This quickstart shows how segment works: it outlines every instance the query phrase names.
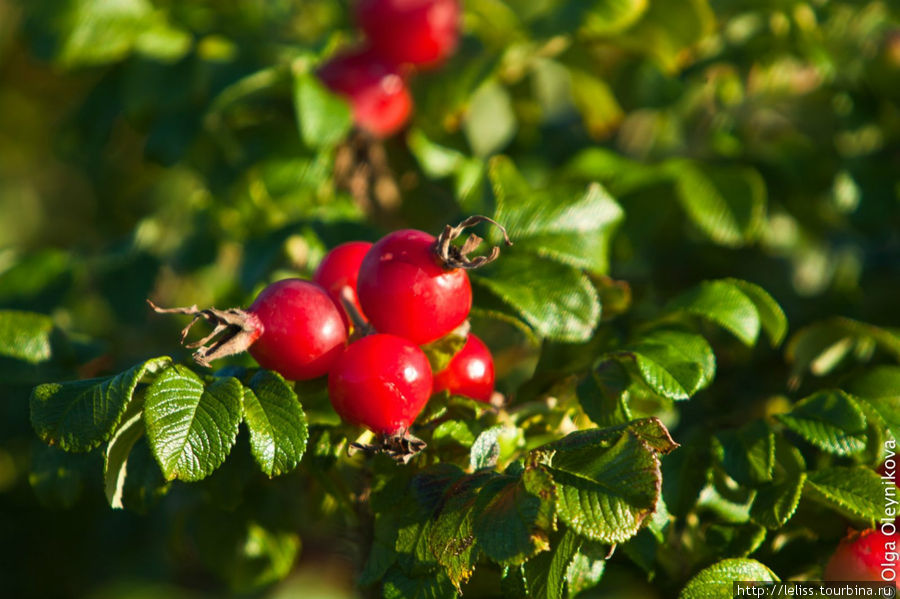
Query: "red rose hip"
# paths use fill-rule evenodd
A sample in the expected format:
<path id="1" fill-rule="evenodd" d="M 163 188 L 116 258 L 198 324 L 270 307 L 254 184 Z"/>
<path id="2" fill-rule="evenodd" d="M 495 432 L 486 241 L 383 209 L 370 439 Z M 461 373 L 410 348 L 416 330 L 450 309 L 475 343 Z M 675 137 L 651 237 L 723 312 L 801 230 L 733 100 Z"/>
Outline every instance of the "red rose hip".
<path id="1" fill-rule="evenodd" d="M 350 321 L 341 301 L 342 292 L 345 287 L 350 288 L 352 301 L 359 312 L 363 316 L 357 293 L 357 280 L 360 266 L 365 255 L 372 246 L 369 242 L 355 241 L 338 245 L 327 254 L 319 265 L 313 277 L 313 281 L 325 289 L 338 307 L 343 318 L 345 324 L 349 329 Z"/>
<path id="2" fill-rule="evenodd" d="M 410 63 L 423 66 L 431 66 L 441 61 L 451 54 L 456 46 L 459 34 L 461 6 L 459 0 L 359 0 L 356 12 L 360 28 L 364 31 L 376 50 L 386 57 L 399 63 Z"/>
<path id="3" fill-rule="evenodd" d="M 262 367 L 278 372 L 289 380 L 307 380 L 325 375 L 341 352 L 347 340 L 347 329 L 337 308 L 325 290 L 312 282 L 296 279 L 287 279 L 271 284 L 262 291 L 247 311 L 262 323 L 262 333 L 249 348 L 249 352 Z"/>
<path id="4" fill-rule="evenodd" d="M 441 263 L 435 252 L 435 237 L 425 232 L 407 229 L 393 232 L 376 242 L 366 255 L 360 267 L 357 289 L 361 306 L 370 322 L 378 332 L 401 336 L 419 345 L 433 341 L 447 334 L 465 321 L 472 305 L 472 291 L 467 273 L 461 268 L 446 269 Z"/>
<path id="5" fill-rule="evenodd" d="M 489 402 L 494 390 L 495 377 L 493 360 L 490 352 L 486 345 L 475 335 L 470 334 L 464 346 L 451 360 L 446 368 L 434 376 L 434 393 L 446 390 L 451 394 L 469 397 L 484 402 Z"/>
<path id="6" fill-rule="evenodd" d="M 196 349 L 192 356 L 197 363 L 209 367 L 212 360 L 248 351 L 262 367 L 276 371 L 289 380 L 307 380 L 325 375 L 342 351 L 347 339 L 347 330 L 340 312 L 324 289 L 311 282 L 298 279 L 285 279 L 266 286 L 247 310 L 237 309 L 220 310 L 213 308 L 201 310 L 196 307 L 162 309 L 147 301 L 157 313 L 174 313 L 194 316 L 193 320 L 182 332 L 182 342 L 194 324 L 201 318 L 216 327 L 207 337 L 185 346 Z"/>
<path id="7" fill-rule="evenodd" d="M 405 125 L 411 114 L 413 102 L 406 81 L 394 64 L 377 55 L 368 48 L 363 48 L 337 55 L 322 66 L 318 73 L 324 84 L 334 92 L 344 96 L 350 103 L 355 123 L 360 127 L 379 137 L 386 137 L 395 133 Z"/>
<path id="8" fill-rule="evenodd" d="M 900 538 L 896 535 L 887 535 L 879 530 L 870 529 L 850 536 L 842 541 L 825 567 L 824 575 L 825 581 L 873 581 L 896 582 L 897 560 L 887 560 L 886 553 L 898 551 L 897 542 Z"/>
<path id="9" fill-rule="evenodd" d="M 392 435 L 404 433 L 423 409 L 431 393 L 432 387 L 432 373 L 426 356 L 420 349 L 406 340 L 392 335 L 374 334 L 363 338 L 350 344 L 333 365 L 328 380 L 329 394 L 334 410 L 347 422 L 362 425 L 379 434 Z"/>

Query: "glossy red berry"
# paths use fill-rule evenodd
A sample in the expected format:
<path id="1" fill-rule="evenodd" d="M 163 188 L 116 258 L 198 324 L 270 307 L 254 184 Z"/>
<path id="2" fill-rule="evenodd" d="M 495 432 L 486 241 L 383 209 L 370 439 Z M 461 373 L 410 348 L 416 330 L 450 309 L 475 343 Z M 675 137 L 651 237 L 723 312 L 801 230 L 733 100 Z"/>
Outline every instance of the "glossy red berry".
<path id="1" fill-rule="evenodd" d="M 413 103 L 406 81 L 395 65 L 376 54 L 368 48 L 364 48 L 337 55 L 325 64 L 319 71 L 319 78 L 333 91 L 344 96 L 350 102 L 355 122 L 360 127 L 379 137 L 387 137 L 401 129 L 409 119 Z"/>
<path id="2" fill-rule="evenodd" d="M 312 282 L 296 279 L 287 279 L 271 284 L 262 291 L 247 311 L 252 319 L 258 321 L 257 330 L 262 331 L 249 348 L 249 352 L 263 368 L 274 370 L 290 380 L 306 380 L 325 375 L 342 352 L 347 339 L 347 330 L 340 313 L 325 290 Z"/>
<path id="3" fill-rule="evenodd" d="M 446 368 L 434 377 L 434 393 L 446 390 L 451 394 L 464 396 L 488 403 L 494 390 L 495 377 L 493 360 L 490 352 L 486 345 L 475 335 L 469 334 L 466 342 L 462 349 L 453 357 Z"/>
<path id="4" fill-rule="evenodd" d="M 823 577 L 828 581 L 873 581 L 896 582 L 897 559 L 890 560 L 886 554 L 897 552 L 898 535 L 887 535 L 879 530 L 870 529 L 850 536 L 842 541 L 826 566 Z"/>
<path id="5" fill-rule="evenodd" d="M 357 287 L 360 302 L 366 316 L 377 331 L 403 337 L 418 345 L 433 341 L 447 334 L 464 322 L 472 306 L 472 291 L 467 273 L 461 268 L 445 269 L 434 252 L 435 237 L 419 230 L 399 230 L 387 235 L 373 245 L 361 263 Z"/>
<path id="6" fill-rule="evenodd" d="M 351 343 L 336 361 L 329 375 L 329 395 L 334 408 L 344 421 L 365 426 L 374 432 L 389 435 L 406 431 L 424 407 L 432 391 L 432 374 L 428 360 L 422 351 L 407 340 L 392 335 L 374 334 Z"/>
<path id="7" fill-rule="evenodd" d="M 456 46 L 459 35 L 461 7 L 459 0 L 360 0 L 357 5 L 357 18 L 360 27 L 377 50 L 392 61 L 428 66 L 440 62 L 452 53 Z"/>
<path id="8" fill-rule="evenodd" d="M 372 246 L 370 242 L 355 241 L 339 245 L 329 251 L 319 265 L 313 277 L 313 281 L 325 289 L 339 308 L 345 324 L 349 329 L 350 321 L 343 307 L 341 296 L 345 287 L 350 289 L 352 300 L 360 315 L 364 316 L 357 295 L 357 280 L 360 266 L 365 255 Z"/>

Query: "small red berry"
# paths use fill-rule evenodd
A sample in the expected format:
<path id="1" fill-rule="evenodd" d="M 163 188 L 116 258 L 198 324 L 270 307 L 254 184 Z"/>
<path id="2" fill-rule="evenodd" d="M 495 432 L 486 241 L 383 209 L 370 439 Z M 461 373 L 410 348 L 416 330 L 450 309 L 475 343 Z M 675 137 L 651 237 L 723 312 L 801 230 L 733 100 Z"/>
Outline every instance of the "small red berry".
<path id="1" fill-rule="evenodd" d="M 842 541 L 826 566 L 823 577 L 828 581 L 863 581 L 896 582 L 896 559 L 888 561 L 886 553 L 897 552 L 898 535 L 885 535 L 881 530 L 870 529 L 850 536 Z"/>
<path id="2" fill-rule="evenodd" d="M 337 360 L 331 370 L 328 382 L 330 399 L 335 410 L 346 422 L 362 425 L 377 433 L 389 435 L 405 432 L 422 410 L 431 393 L 433 378 L 429 363 L 424 353 L 409 341 L 392 335 L 374 334 L 363 338 L 350 344 Z"/>
<path id="3" fill-rule="evenodd" d="M 359 0 L 356 13 L 359 25 L 375 48 L 386 57 L 396 62 L 430 66 L 440 62 L 452 53 L 456 46 L 459 34 L 461 6 L 459 0 Z"/>
<path id="4" fill-rule="evenodd" d="M 412 109 L 412 98 L 405 80 L 395 65 L 378 56 L 368 48 L 364 48 L 337 55 L 322 66 L 318 73 L 321 81 L 333 91 L 344 96 L 350 102 L 355 122 L 358 126 L 380 137 L 387 137 L 401 129 L 409 119 Z"/>
<path id="5" fill-rule="evenodd" d="M 419 345 L 433 341 L 447 334 L 464 322 L 472 306 L 472 291 L 467 273 L 461 268 L 445 269 L 434 252 L 435 237 L 419 230 L 400 230 L 389 234 L 374 244 L 365 257 L 360 267 L 357 289 L 364 313 L 378 332 L 401 336 Z"/>
<path id="6" fill-rule="evenodd" d="M 249 352 L 262 367 L 278 372 L 288 380 L 306 380 L 325 375 L 342 351 L 347 339 L 347 330 L 342 320 L 342 316 L 325 290 L 311 282 L 298 279 L 286 279 L 269 285 L 259 295 L 248 310 L 251 320 L 255 319 L 261 332 L 249 348 Z"/>
<path id="7" fill-rule="evenodd" d="M 364 316 L 357 295 L 357 281 L 360 265 L 365 255 L 372 246 L 370 242 L 355 241 L 339 245 L 329 251 L 319 265 L 313 277 L 313 281 L 324 288 L 339 308 L 345 324 L 349 329 L 350 321 L 341 301 L 342 292 L 345 287 L 350 289 L 353 302 L 360 314 Z"/>
<path id="8" fill-rule="evenodd" d="M 466 342 L 462 349 L 453 357 L 446 368 L 434 377 L 434 393 L 447 389 L 451 394 L 469 397 L 484 402 L 489 402 L 494 390 L 494 366 L 491 354 L 486 345 L 475 335 L 469 334 Z"/>

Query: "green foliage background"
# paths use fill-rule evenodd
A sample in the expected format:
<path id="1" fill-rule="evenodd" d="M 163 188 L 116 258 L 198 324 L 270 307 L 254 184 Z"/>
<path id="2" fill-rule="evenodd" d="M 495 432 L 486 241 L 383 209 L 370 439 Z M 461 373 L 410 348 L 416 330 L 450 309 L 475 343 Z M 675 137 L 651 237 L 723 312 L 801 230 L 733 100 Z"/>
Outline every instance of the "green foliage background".
<path id="1" fill-rule="evenodd" d="M 387 505 L 409 475 L 376 463 L 374 533 L 354 501 L 364 464 L 346 457 L 342 430 L 315 385 L 283 391 L 284 382 L 248 376 L 242 381 L 262 405 L 297 392 L 311 438 L 299 470 L 290 453 L 265 467 L 293 472 L 270 480 L 252 464 L 259 446 L 244 390 L 244 426 L 224 466 L 198 484 L 164 484 L 147 442 L 138 440 L 130 456 L 124 502 L 140 511 L 112 510 L 103 498 L 103 455 L 63 452 L 37 439 L 95 447 L 111 430 L 63 441 L 51 414 L 32 427 L 28 396 L 36 384 L 126 373 L 97 396 L 113 412 L 139 388 L 145 371 L 127 371 L 157 355 L 187 361 L 187 353 L 176 347 L 178 321 L 150 315 L 144 298 L 164 305 L 245 306 L 268 281 L 287 275 L 309 276 L 328 248 L 405 225 L 436 232 L 467 214 L 491 214 L 508 226 L 518 245 L 475 280 L 474 326 L 495 351 L 502 392 L 514 399 L 509 419 L 470 415 L 470 405 L 431 437 L 432 450 L 459 468 L 516 464 L 516 456 L 540 461 L 542 446 L 574 430 L 614 426 L 630 418 L 659 416 L 682 447 L 662 459 L 664 512 L 602 561 L 612 539 L 583 536 L 559 499 L 556 515 L 565 522 L 548 541 L 553 549 L 507 571 L 502 585 L 511 594 L 676 597 L 691 577 L 720 559 L 751 557 L 762 562 L 719 562 L 706 578 L 743 572 L 814 578 L 848 525 L 862 526 L 876 517 L 870 468 L 880 462 L 880 442 L 896 434 L 900 413 L 900 8 L 894 2 L 837 0 L 469 0 L 460 50 L 442 69 L 419 74 L 413 82 L 416 112 L 409 129 L 383 145 L 385 158 L 370 176 L 334 168 L 349 130 L 346 109 L 318 87 L 311 73 L 322 58 L 356 37 L 348 3 L 336 0 L 0 0 L 0 594 L 16 597 L 212 597 L 233 594 L 343 598 L 361 591 L 354 580 L 385 579 L 385 596 L 437 596 L 468 564 L 431 563 L 405 551 L 402 523 L 394 522 Z M 479 509 L 465 502 L 480 487 L 525 497 L 561 468 L 610 473 L 577 452 L 487 479 L 468 478 L 448 515 L 479 532 Z M 500 571 L 478 568 L 466 596 L 501 593 Z M 652 460 L 624 434 L 603 453 Z M 486 533 L 480 550 L 494 560 L 513 559 Z M 44 387 L 40 399 L 75 397 L 69 388 Z M 350 193 L 347 182 L 364 178 L 367 193 Z M 378 535 L 397 525 L 398 543 Z"/>

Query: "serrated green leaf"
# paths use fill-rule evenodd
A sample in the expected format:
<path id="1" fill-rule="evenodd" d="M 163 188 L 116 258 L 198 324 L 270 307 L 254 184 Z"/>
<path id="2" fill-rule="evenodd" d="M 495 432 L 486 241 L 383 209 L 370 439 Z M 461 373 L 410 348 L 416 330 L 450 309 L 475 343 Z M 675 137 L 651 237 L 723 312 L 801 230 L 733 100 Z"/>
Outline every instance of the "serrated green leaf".
<path id="1" fill-rule="evenodd" d="M 741 279 L 728 278 L 723 280 L 737 286 L 755 305 L 759 316 L 762 328 L 768 336 L 773 347 L 777 347 L 784 339 L 788 330 L 787 318 L 782 308 L 766 290 L 757 285 Z"/>
<path id="2" fill-rule="evenodd" d="M 127 473 L 127 465 L 128 459 L 134 445 L 144 434 L 144 426 L 142 417 L 143 405 L 133 401 L 122 418 L 122 423 L 111 437 L 104 453 L 104 487 L 107 500 L 112 509 L 124 509 L 123 498 L 124 487 Z"/>
<path id="3" fill-rule="evenodd" d="M 767 567 L 756 560 L 744 558 L 735 558 L 722 560 L 702 570 L 689 581 L 679 594 L 679 599 L 721 599 L 733 597 L 733 582 L 750 581 L 779 581 L 778 577 Z"/>
<path id="4" fill-rule="evenodd" d="M 633 360 L 641 378 L 655 394 L 675 400 L 683 400 L 688 399 L 711 382 L 715 373 L 715 358 L 709 343 L 700 335 L 677 330 L 659 329 L 642 336 L 614 355 Z"/>
<path id="5" fill-rule="evenodd" d="M 862 451 L 865 447 L 866 418 L 862 410 L 850 396 L 838 390 L 818 392 L 798 402 L 789 413 L 776 416 L 780 422 L 812 444 L 825 451 L 839 455 L 848 455 Z"/>
<path id="6" fill-rule="evenodd" d="M 760 316 L 755 305 L 737 285 L 726 280 L 718 280 L 705 282 L 674 299 L 668 307 L 673 314 L 684 313 L 708 320 L 724 328 L 733 334 L 745 345 L 752 346 L 758 337 L 761 325 Z"/>
<path id="7" fill-rule="evenodd" d="M 0 310 L 0 356 L 4 356 L 34 364 L 45 362 L 51 358 L 50 334 L 53 328 L 52 319 L 46 315 L 14 310 Z"/>
<path id="8" fill-rule="evenodd" d="M 774 530 L 782 527 L 793 515 L 799 503 L 806 478 L 805 465 L 802 455 L 799 450 L 779 436 L 775 444 L 776 459 L 773 480 L 759 487 L 750 510 L 751 519 L 761 525 Z"/>
<path id="9" fill-rule="evenodd" d="M 410 577 L 399 568 L 395 567 L 388 571 L 384 579 L 382 590 L 384 599 L 450 599 L 458 596 L 455 588 L 447 576 L 442 572 L 438 571 L 419 577 Z"/>
<path id="10" fill-rule="evenodd" d="M 756 420 L 738 429 L 720 431 L 716 436 L 723 450 L 722 466 L 727 474 L 741 485 L 755 486 L 772 480 L 775 461 L 775 437 L 773 432 L 762 420 Z"/>
<path id="11" fill-rule="evenodd" d="M 884 503 L 884 492 L 880 476 L 872 469 L 862 466 L 847 467 L 837 466 L 817 470 L 809 473 L 804 485 L 804 496 L 823 504 L 855 521 L 865 523 L 870 526 L 878 519 L 883 517 Z"/>
<path id="12" fill-rule="evenodd" d="M 606 543 L 618 543 L 633 536 L 656 507 L 661 481 L 659 462 L 655 452 L 633 432 L 626 429 L 592 445 L 566 445 L 565 440 L 550 446 L 556 450 L 548 467 L 557 488 L 557 510 L 559 518 L 576 532 L 590 539 Z"/>
<path id="13" fill-rule="evenodd" d="M 307 147 L 319 149 L 332 147 L 345 138 L 353 123 L 351 109 L 346 101 L 326 88 L 314 73 L 306 71 L 295 74 L 293 92 L 294 106 L 301 139 Z"/>
<path id="14" fill-rule="evenodd" d="M 110 438 L 116 429 L 134 394 L 138 384 L 167 366 L 171 360 L 166 356 L 145 361 L 111 378 L 90 379 L 63 383 L 48 383 L 34 387 L 30 400 L 31 422 L 39 437 L 47 443 L 59 445 L 63 450 L 79 452 L 89 451 Z"/>
<path id="15" fill-rule="evenodd" d="M 260 371 L 249 381 L 249 387 L 244 389 L 243 404 L 244 418 L 250 432 L 251 451 L 260 467 L 269 477 L 278 476 L 291 471 L 299 465 L 305 451 L 308 438 L 306 418 L 294 391 L 279 374 L 268 371 Z"/>
<path id="16" fill-rule="evenodd" d="M 705 549 L 712 558 L 731 557 L 746 557 L 758 549 L 765 539 L 767 532 L 764 527 L 752 522 L 746 522 L 738 524 L 724 524 L 712 523 L 704 532 Z"/>
<path id="17" fill-rule="evenodd" d="M 524 562 L 536 553 L 549 548 L 548 538 L 553 508 L 553 498 L 544 499 L 527 491 L 525 482 L 514 477 L 501 476 L 485 486 L 478 498 L 475 509 L 474 532 L 479 548 L 492 560 L 502 565 L 517 565 Z"/>
<path id="18" fill-rule="evenodd" d="M 765 183 L 757 171 L 746 168 L 713 168 L 690 161 L 680 159 L 669 162 L 665 167 L 674 178 L 677 195 L 682 207 L 694 223 L 715 243 L 729 247 L 739 247 L 756 239 L 762 228 L 765 218 L 766 194 Z"/>
<path id="19" fill-rule="evenodd" d="M 165 480 L 147 441 L 146 435 L 142 435 L 133 446 L 128 456 L 125 466 L 125 475 L 121 499 L 125 508 L 136 513 L 145 514 L 170 490 L 171 483 Z"/>
<path id="20" fill-rule="evenodd" d="M 533 328 L 537 335 L 548 339 L 567 342 L 586 341 L 591 336 L 600 318 L 600 305 L 596 290 L 585 275 L 572 267 L 545 259 L 507 251 L 495 262 L 471 276 L 473 282 L 493 293 Z"/>
<path id="21" fill-rule="evenodd" d="M 197 481 L 203 479 L 217 469 L 225 460 L 235 441 L 242 414 L 242 385 L 234 378 L 221 378 L 206 387 L 198 376 L 184 366 L 175 365 L 161 373 L 146 392 L 144 418 L 148 440 L 166 479 L 171 480 Z"/>
<path id="22" fill-rule="evenodd" d="M 608 254 L 610 242 L 624 215 L 624 211 L 600 184 L 591 184 L 585 191 L 574 194 L 567 190 L 534 190 L 524 181 L 509 158 L 500 156 L 490 160 L 489 173 L 496 201 L 495 219 L 506 227 L 517 248 L 600 274 L 608 271 Z"/>

